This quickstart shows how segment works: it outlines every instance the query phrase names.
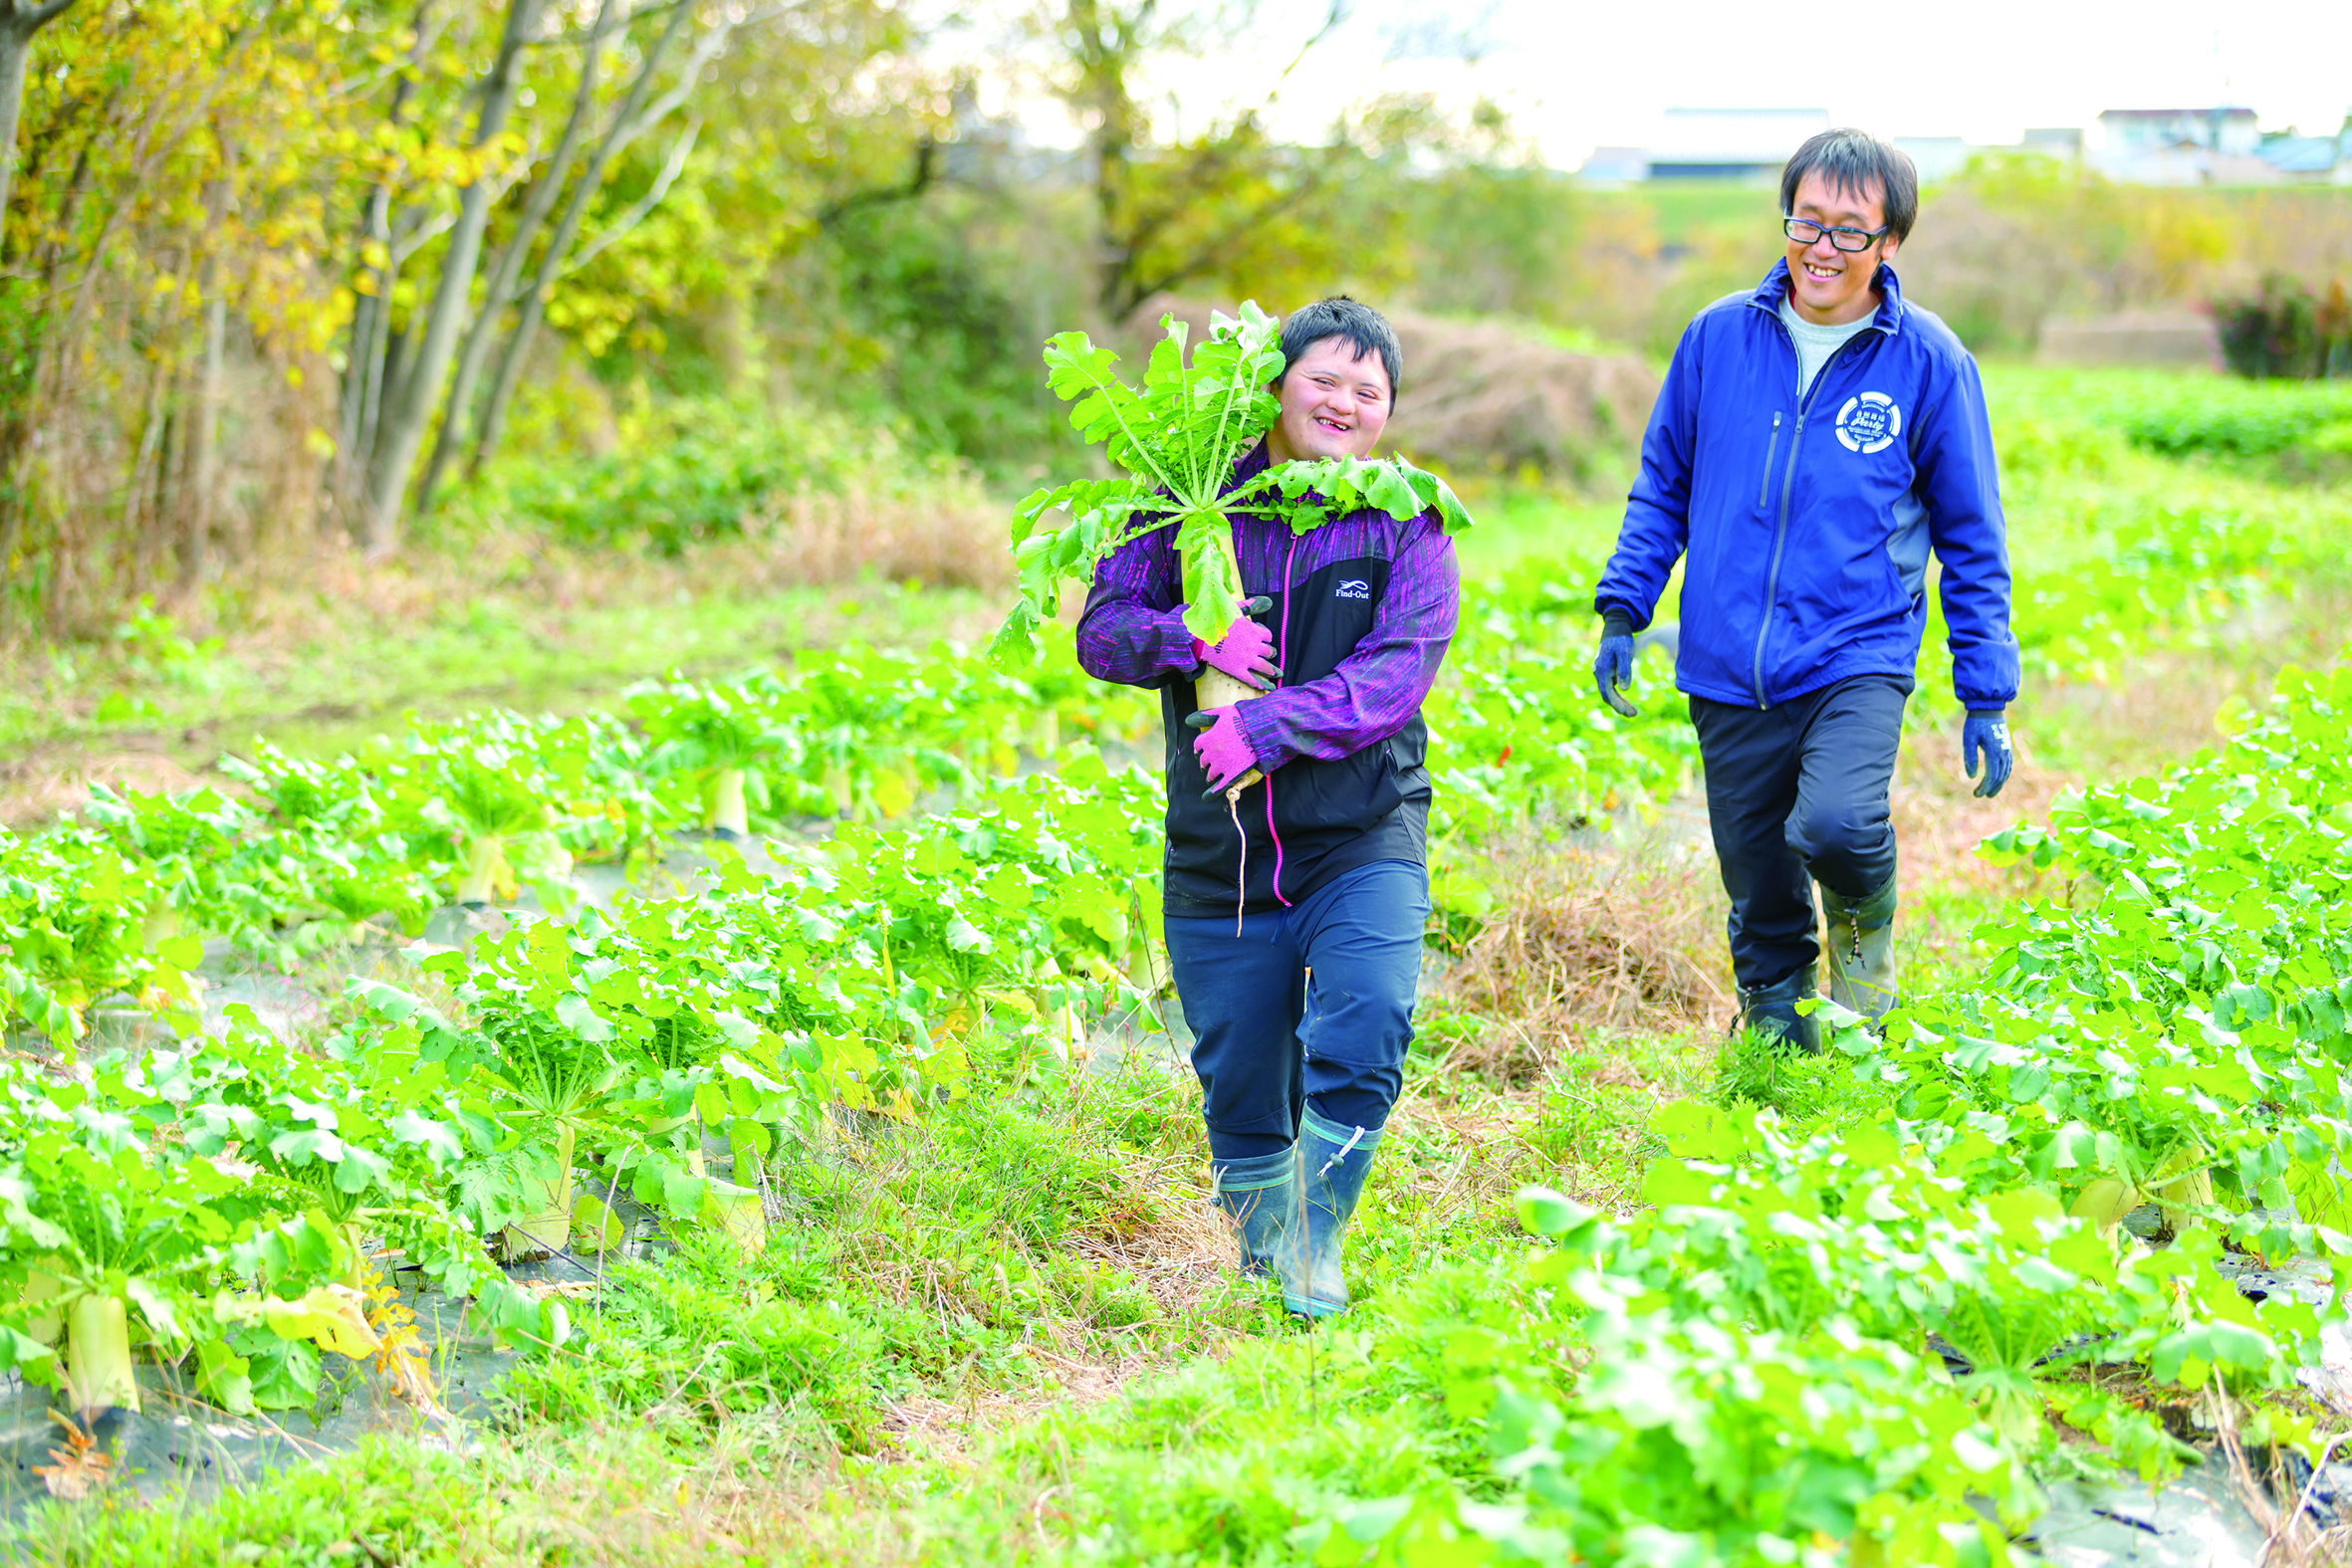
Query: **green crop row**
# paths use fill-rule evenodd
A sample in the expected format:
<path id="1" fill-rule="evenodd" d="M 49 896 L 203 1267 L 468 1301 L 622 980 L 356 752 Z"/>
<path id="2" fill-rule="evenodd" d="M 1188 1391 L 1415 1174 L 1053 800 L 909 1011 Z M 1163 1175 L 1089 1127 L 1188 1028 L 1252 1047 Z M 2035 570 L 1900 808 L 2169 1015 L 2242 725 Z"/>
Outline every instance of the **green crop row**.
<path id="1" fill-rule="evenodd" d="M 133 1347 L 174 1364 L 189 1389 L 233 1411 L 308 1405 L 318 1392 L 319 1352 L 383 1353 L 362 1309 L 379 1242 L 464 1297 L 500 1332 L 559 1344 L 569 1332 L 561 1308 L 508 1285 L 492 1257 L 558 1249 L 600 1251 L 618 1238 L 610 1204 L 623 1191 L 677 1228 L 712 1227 L 751 1250 L 764 1244 L 758 1175 L 781 1148 L 806 1142 L 825 1105 L 901 1120 L 965 1091 L 967 1045 L 1003 1033 L 1065 1058 L 1090 1019 L 1116 1008 L 1153 1022 L 1148 995 L 1124 979 L 1147 929 L 1138 895 L 1155 856 L 1156 792 L 1149 779 L 1079 756 L 1058 777 L 1001 784 L 956 813 L 891 833 L 849 826 L 823 850 L 792 851 L 771 875 L 726 858 L 712 886 L 684 896 L 529 923 L 424 961 L 457 1010 L 376 980 L 353 979 L 343 1025 L 309 1051 L 293 1049 L 238 1006 L 213 1035 L 100 1055 L 72 1074 L 9 1061 L 0 1082 L 0 1361 L 91 1406 L 134 1404 Z M 724 1140 L 734 1181 L 711 1176 L 705 1139 Z"/>
<path id="2" fill-rule="evenodd" d="M 2020 457 L 2029 471 L 2063 430 L 2112 432 L 2142 450 L 2170 458 L 2205 453 L 2225 457 L 2261 458 L 2295 450 L 2341 452 L 2352 433 L 2352 388 L 2333 381 L 2252 381 L 2232 377 L 2201 377 L 2162 372 L 2003 371 L 1995 376 L 2005 407 L 1996 438 L 2007 472 Z"/>

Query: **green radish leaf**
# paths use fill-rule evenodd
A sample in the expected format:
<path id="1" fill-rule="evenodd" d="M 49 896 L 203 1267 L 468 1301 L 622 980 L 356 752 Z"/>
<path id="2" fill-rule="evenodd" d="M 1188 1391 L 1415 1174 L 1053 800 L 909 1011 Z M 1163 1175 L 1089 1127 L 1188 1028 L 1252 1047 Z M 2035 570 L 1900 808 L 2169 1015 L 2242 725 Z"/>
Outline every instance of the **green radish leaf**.
<path id="1" fill-rule="evenodd" d="M 53 1348 L 5 1324 L 0 1324 L 0 1367 L 19 1370 L 47 1361 L 54 1355 Z"/>
<path id="2" fill-rule="evenodd" d="M 700 1215 L 709 1185 L 707 1178 L 694 1176 L 683 1166 L 665 1164 L 659 1173 L 661 1206 L 672 1215 L 690 1218 Z"/>
<path id="3" fill-rule="evenodd" d="M 1231 524 L 1223 513 L 1212 510 L 1187 514 L 1179 522 L 1176 544 L 1183 566 L 1182 588 L 1186 601 L 1185 626 L 1204 643 L 1214 644 L 1222 640 L 1238 617 L 1237 604 L 1243 596 L 1242 582 L 1234 555 Z"/>
<path id="4" fill-rule="evenodd" d="M 948 877 L 962 875 L 969 867 L 969 861 L 950 839 L 934 837 L 923 840 L 908 858 L 917 871 L 931 876 Z"/>
<path id="5" fill-rule="evenodd" d="M 1031 888 L 1028 878 L 1018 865 L 1006 864 L 1000 866 L 981 882 L 981 890 L 986 897 L 1003 908 L 1016 909 L 1027 906 L 1031 901 Z"/>
<path id="6" fill-rule="evenodd" d="M 610 1042 L 616 1036 L 612 1023 L 598 1014 L 587 997 L 574 993 L 561 998 L 555 1003 L 554 1011 L 559 1020 L 582 1040 L 596 1043 Z"/>
<path id="7" fill-rule="evenodd" d="M 436 1172 L 445 1173 L 467 1157 L 466 1145 L 455 1126 L 411 1112 L 403 1112 L 393 1118 L 389 1129 L 398 1141 L 423 1147 Z"/>
<path id="8" fill-rule="evenodd" d="M 337 1134 L 325 1128 L 311 1127 L 286 1130 L 274 1136 L 268 1146 L 272 1154 L 292 1165 L 300 1165 L 316 1161 L 334 1163 L 344 1159 L 345 1144 Z"/>
<path id="9" fill-rule="evenodd" d="M 1539 1235 L 1556 1238 L 1592 1218 L 1592 1211 L 1549 1188 L 1530 1187 L 1521 1190 L 1516 1202 L 1517 1216 L 1523 1229 Z"/>
<path id="10" fill-rule="evenodd" d="M 198 1343 L 196 1390 L 231 1415 L 250 1416 L 256 1409 L 250 1359 L 235 1353 L 225 1339 L 211 1339 Z"/>
<path id="11" fill-rule="evenodd" d="M 347 1142 L 344 1149 L 344 1159 L 337 1165 L 334 1183 L 337 1190 L 347 1195 L 357 1195 L 386 1184 L 392 1173 L 390 1164 L 366 1148 Z"/>
<path id="12" fill-rule="evenodd" d="M 267 1327 L 255 1325 L 237 1331 L 228 1342 L 234 1354 L 247 1362 L 246 1381 L 254 1407 L 261 1410 L 305 1410 L 317 1402 L 321 1366 L 319 1350 L 307 1340 L 283 1338 Z"/>

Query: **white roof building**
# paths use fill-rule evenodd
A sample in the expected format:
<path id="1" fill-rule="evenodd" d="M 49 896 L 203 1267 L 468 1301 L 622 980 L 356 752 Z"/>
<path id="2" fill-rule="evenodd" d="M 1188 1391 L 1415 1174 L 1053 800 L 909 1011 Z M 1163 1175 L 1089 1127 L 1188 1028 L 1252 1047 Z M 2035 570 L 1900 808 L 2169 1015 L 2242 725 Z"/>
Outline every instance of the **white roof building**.
<path id="1" fill-rule="evenodd" d="M 1598 146 L 1577 172 L 1588 183 L 1612 185 L 1675 180 L 1726 180 L 1772 184 L 1789 155 L 1809 136 L 1831 126 L 1829 112 L 1821 109 L 1722 109 L 1684 108 L 1667 110 L 1654 124 L 1645 144 Z M 1896 145 L 1911 155 L 1923 182 L 1934 183 L 1959 174 L 1973 156 L 1990 151 L 2028 151 L 2069 159 L 2080 155 L 2084 132 L 2072 127 L 2028 128 L 2021 142 L 2000 148 L 1974 143 L 1958 135 L 1892 137 Z"/>
<path id="2" fill-rule="evenodd" d="M 1789 155 L 1808 136 L 1830 126 L 1826 109 L 1678 109 L 1665 111 L 1645 145 L 1598 147 L 1578 170 L 1585 180 L 1601 183 L 1703 179 L 1772 182 Z"/>
<path id="3" fill-rule="evenodd" d="M 2258 156 L 2261 139 L 2255 112 L 2251 108 L 2223 106 L 2197 109 L 2107 110 L 2098 116 L 2099 137 L 2086 159 L 2094 169 L 2120 182 L 2159 185 L 2264 183 L 2276 178 L 2274 170 Z"/>

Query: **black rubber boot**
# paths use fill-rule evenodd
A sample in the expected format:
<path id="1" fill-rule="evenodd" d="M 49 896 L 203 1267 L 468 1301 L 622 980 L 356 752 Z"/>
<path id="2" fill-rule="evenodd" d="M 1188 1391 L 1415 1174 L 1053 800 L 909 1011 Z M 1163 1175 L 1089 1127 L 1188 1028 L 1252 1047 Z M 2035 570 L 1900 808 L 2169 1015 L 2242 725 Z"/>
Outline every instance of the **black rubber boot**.
<path id="1" fill-rule="evenodd" d="M 1816 1017 L 1796 1011 L 1796 1002 L 1816 996 L 1813 972 L 1808 965 L 1781 980 L 1765 986 L 1742 989 L 1740 1027 L 1760 1033 L 1776 1035 L 1805 1054 L 1816 1054 L 1820 1048 Z"/>

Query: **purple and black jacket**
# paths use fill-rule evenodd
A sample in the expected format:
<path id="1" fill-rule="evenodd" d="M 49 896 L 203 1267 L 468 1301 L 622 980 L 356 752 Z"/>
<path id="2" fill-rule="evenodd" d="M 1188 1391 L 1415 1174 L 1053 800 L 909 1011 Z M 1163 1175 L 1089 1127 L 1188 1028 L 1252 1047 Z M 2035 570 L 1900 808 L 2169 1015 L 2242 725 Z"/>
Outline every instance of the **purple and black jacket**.
<path id="1" fill-rule="evenodd" d="M 1077 660 L 1095 678 L 1161 690 L 1168 793 L 1164 909 L 1170 916 L 1231 915 L 1275 909 L 1288 906 L 1343 872 L 1381 860 L 1425 861 L 1430 784 L 1421 708 L 1456 628 L 1460 582 L 1453 546 L 1432 513 L 1402 524 L 1376 510 L 1363 510 L 1298 536 L 1280 520 L 1247 515 L 1235 519 L 1236 552 L 1245 593 L 1274 599 L 1262 620 L 1273 630 L 1284 681 L 1276 691 L 1238 705 L 1237 719 L 1267 778 L 1242 793 L 1237 814 L 1222 797 L 1202 799 L 1207 783 L 1184 720 L 1196 709 L 1193 681 L 1201 669 L 1182 619 L 1181 574 L 1172 525 L 1131 540 L 1100 563 L 1076 630 Z M 1270 460 L 1263 442 L 1235 466 L 1235 485 L 1263 472 Z"/>

